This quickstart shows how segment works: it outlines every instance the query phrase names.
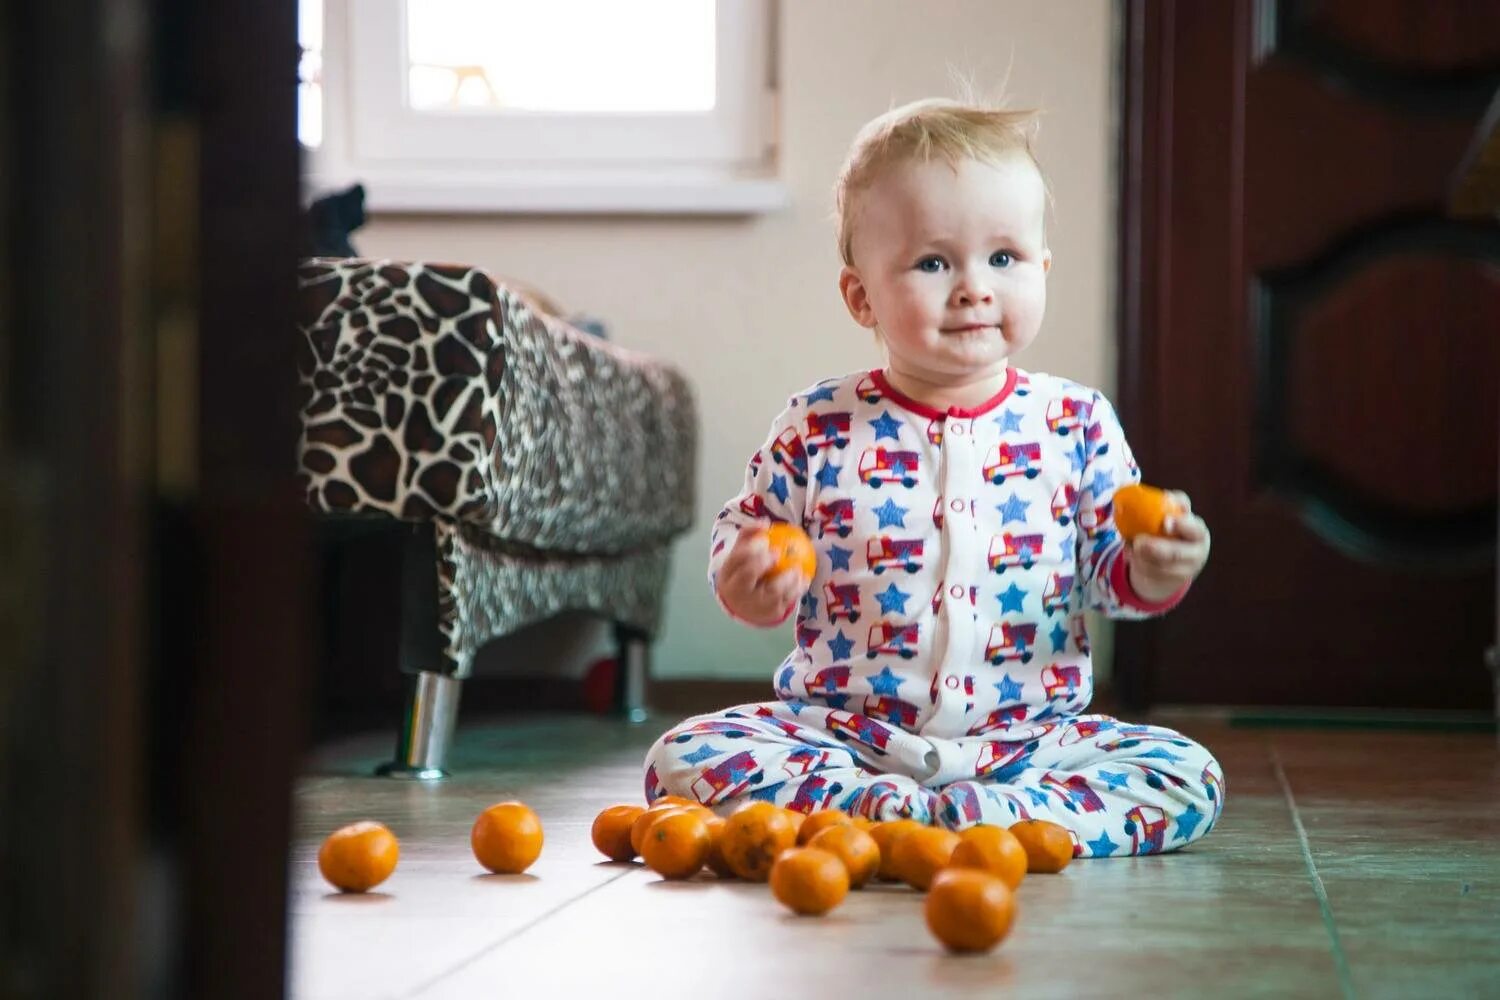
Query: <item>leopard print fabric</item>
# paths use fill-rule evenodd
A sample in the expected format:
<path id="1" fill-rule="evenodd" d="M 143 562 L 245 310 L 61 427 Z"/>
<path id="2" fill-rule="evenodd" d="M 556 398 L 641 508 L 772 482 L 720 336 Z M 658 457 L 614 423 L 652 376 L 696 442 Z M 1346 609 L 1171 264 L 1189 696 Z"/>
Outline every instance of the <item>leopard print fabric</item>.
<path id="1" fill-rule="evenodd" d="M 619 348 L 536 312 L 517 294 L 473 267 L 356 259 L 310 259 L 300 269 L 302 428 L 300 468 L 310 506 L 327 514 L 374 515 L 434 523 L 438 547 L 439 616 L 446 662 L 429 668 L 465 677 L 482 643 L 565 609 L 589 609 L 653 634 L 659 625 L 670 541 L 691 524 L 697 419 L 690 389 L 680 373 L 655 359 Z"/>

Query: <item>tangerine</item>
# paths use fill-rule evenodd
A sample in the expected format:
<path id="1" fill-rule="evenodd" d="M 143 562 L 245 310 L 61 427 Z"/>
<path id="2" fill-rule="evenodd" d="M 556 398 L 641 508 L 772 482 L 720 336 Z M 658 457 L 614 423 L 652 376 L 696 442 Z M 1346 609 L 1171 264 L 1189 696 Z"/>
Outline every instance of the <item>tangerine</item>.
<path id="1" fill-rule="evenodd" d="M 1028 865 L 1028 856 L 1020 841 L 1006 828 L 990 825 L 976 825 L 963 831 L 950 860 L 950 866 L 984 870 L 1002 879 L 1010 889 L 1014 890 L 1025 876 Z"/>
<path id="2" fill-rule="evenodd" d="M 850 888 L 858 889 L 867 883 L 879 868 L 881 857 L 880 849 L 870 834 L 851 824 L 833 824 L 820 831 L 808 842 L 808 846 L 828 851 L 839 857 L 848 871 Z"/>
<path id="3" fill-rule="evenodd" d="M 710 836 L 710 847 L 704 864 L 720 878 L 734 878 L 734 873 L 725 860 L 722 851 L 722 838 L 727 821 L 716 815 L 705 822 Z"/>
<path id="4" fill-rule="evenodd" d="M 781 852 L 793 846 L 795 842 L 795 829 L 785 811 L 768 802 L 755 802 L 741 808 L 728 817 L 721 838 L 721 852 L 728 867 L 739 877 L 753 881 L 766 881 L 773 863 Z"/>
<path id="5" fill-rule="evenodd" d="M 881 854 L 877 877 L 885 881 L 902 881 L 893 864 L 895 843 L 905 836 L 916 830 L 924 828 L 923 824 L 908 818 L 876 823 L 870 827 L 869 833 L 876 842 Z"/>
<path id="6" fill-rule="evenodd" d="M 1068 830 L 1059 824 L 1044 820 L 1024 820 L 1012 825 L 1009 830 L 1021 844 L 1027 856 L 1027 871 L 1033 873 L 1056 873 L 1061 871 L 1073 860 L 1073 842 Z"/>
<path id="7" fill-rule="evenodd" d="M 833 825 L 852 825 L 852 820 L 840 810 L 828 809 L 809 814 L 798 828 L 797 841 L 799 845 L 806 845 L 821 831 Z"/>
<path id="8" fill-rule="evenodd" d="M 850 885 L 848 871 L 839 857 L 831 852 L 812 847 L 793 847 L 781 853 L 771 867 L 769 879 L 773 894 L 783 904 L 797 913 L 805 915 L 822 915 L 838 905 L 847 895 Z"/>
<path id="9" fill-rule="evenodd" d="M 646 808 L 659 805 L 670 805 L 695 806 L 700 804 L 695 800 L 676 795 L 669 794 L 660 797 L 648 803 Z"/>
<path id="10" fill-rule="evenodd" d="M 399 856 L 399 841 L 383 823 L 367 820 L 344 826 L 330 834 L 322 843 L 317 859 L 320 872 L 329 883 L 343 892 L 364 892 L 383 882 L 395 869 Z"/>
<path id="11" fill-rule="evenodd" d="M 1179 516 L 1187 512 L 1185 507 L 1164 490 L 1141 483 L 1122 485 L 1113 495 L 1112 505 L 1115 527 L 1125 539 L 1129 540 L 1141 534 L 1160 535 L 1164 532 L 1164 522 L 1168 516 Z"/>
<path id="12" fill-rule="evenodd" d="M 611 861 L 631 861 L 636 855 L 630 836 L 633 821 L 645 810 L 638 806 L 623 804 L 609 807 L 599 813 L 592 825 L 591 836 L 594 846 Z"/>
<path id="13" fill-rule="evenodd" d="M 701 870 L 708 856 L 712 841 L 707 825 L 702 817 L 689 810 L 682 810 L 658 818 L 650 827 L 643 843 L 642 856 L 646 865 L 667 879 L 681 879 L 689 877 Z"/>
<path id="14" fill-rule="evenodd" d="M 686 810 L 696 811 L 706 820 L 713 812 L 697 803 L 687 806 L 676 804 L 658 804 L 647 808 L 633 821 L 630 834 L 631 845 L 637 855 L 641 854 L 643 843 L 649 827 L 659 818 L 672 812 Z"/>
<path id="15" fill-rule="evenodd" d="M 937 827 L 923 827 L 897 839 L 892 851 L 892 866 L 902 881 L 919 890 L 927 890 L 935 874 L 948 865 L 955 850 L 960 841 L 959 835 L 950 830 Z"/>
<path id="16" fill-rule="evenodd" d="M 766 529 L 765 536 L 770 552 L 776 561 L 771 573 L 779 573 L 789 569 L 797 569 L 806 580 L 811 581 L 816 573 L 816 553 L 808 535 L 798 526 L 783 522 L 775 522 Z"/>
<path id="17" fill-rule="evenodd" d="M 924 906 L 926 922 L 931 932 L 948 950 L 956 952 L 977 952 L 990 950 L 1009 933 L 1015 917 L 1016 907 L 1013 893 L 1001 878 L 975 869 L 950 868 L 938 873 L 934 878 Z"/>
<path id="18" fill-rule="evenodd" d="M 529 807 L 519 801 L 507 801 L 490 806 L 478 815 L 471 830 L 471 846 L 476 859 L 489 871 L 499 874 L 517 874 L 525 871 L 539 857 L 543 844 L 543 829 L 538 817 Z"/>

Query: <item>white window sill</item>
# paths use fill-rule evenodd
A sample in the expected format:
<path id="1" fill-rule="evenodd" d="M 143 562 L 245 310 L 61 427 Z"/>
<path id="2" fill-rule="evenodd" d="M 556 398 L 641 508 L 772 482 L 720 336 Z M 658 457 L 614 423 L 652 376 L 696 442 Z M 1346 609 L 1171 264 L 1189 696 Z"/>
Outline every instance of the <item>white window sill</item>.
<path id="1" fill-rule="evenodd" d="M 705 169 L 619 170 L 497 170 L 481 172 L 431 169 L 382 169 L 358 172 L 314 173 L 303 177 L 309 198 L 358 182 L 366 188 L 365 210 L 372 214 L 401 214 L 600 215 L 618 214 L 746 216 L 773 213 L 789 205 L 788 189 L 780 179 L 767 174 Z"/>

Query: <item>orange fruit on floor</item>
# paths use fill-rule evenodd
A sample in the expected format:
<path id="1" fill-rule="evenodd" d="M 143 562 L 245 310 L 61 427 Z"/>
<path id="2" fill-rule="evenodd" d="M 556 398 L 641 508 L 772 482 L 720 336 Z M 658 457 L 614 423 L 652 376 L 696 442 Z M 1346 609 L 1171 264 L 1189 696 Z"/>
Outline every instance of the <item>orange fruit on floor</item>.
<path id="1" fill-rule="evenodd" d="M 673 803 L 667 804 L 658 803 L 644 810 L 633 822 L 630 835 L 631 844 L 636 854 L 640 855 L 646 834 L 650 826 L 659 818 L 670 813 L 684 810 L 695 811 L 706 821 L 713 813 L 705 807 L 695 804 L 685 806 Z"/>
<path id="2" fill-rule="evenodd" d="M 637 806 L 623 804 L 609 807 L 599 813 L 592 825 L 591 836 L 594 846 L 611 861 L 631 861 L 637 854 L 631 842 L 630 835 L 633 822 L 645 810 Z"/>
<path id="3" fill-rule="evenodd" d="M 789 523 L 775 522 L 766 529 L 766 540 L 772 555 L 776 561 L 771 573 L 779 573 L 788 569 L 797 569 L 809 582 L 816 575 L 816 553 L 809 537 L 800 527 Z"/>
<path id="4" fill-rule="evenodd" d="M 912 832 L 924 828 L 923 824 L 909 818 L 872 824 L 869 832 L 881 853 L 881 859 L 877 873 L 878 878 L 885 881 L 902 881 L 893 865 L 894 845 L 898 840 Z"/>
<path id="5" fill-rule="evenodd" d="M 702 817 L 690 810 L 681 810 L 661 817 L 649 827 L 643 843 L 642 858 L 647 866 L 667 879 L 681 879 L 689 877 L 701 870 L 708 856 L 712 841 L 707 825 Z"/>
<path id="6" fill-rule="evenodd" d="M 728 867 L 739 877 L 753 881 L 765 881 L 778 855 L 795 844 L 795 829 L 785 811 L 768 802 L 757 802 L 744 806 L 728 817 L 721 838 L 721 851 Z"/>
<path id="7" fill-rule="evenodd" d="M 687 806 L 696 806 L 700 804 L 694 800 L 680 796 L 668 794 L 648 803 L 647 808 L 654 806 L 678 805 Z"/>
<path id="8" fill-rule="evenodd" d="M 869 831 L 875 825 L 873 821 L 863 816 L 851 816 L 851 823 L 862 830 Z"/>
<path id="9" fill-rule="evenodd" d="M 1179 516 L 1186 513 L 1186 509 L 1166 492 L 1158 488 L 1139 483 L 1124 485 L 1115 491 L 1112 501 L 1114 524 L 1121 535 L 1128 540 L 1142 534 L 1159 535 L 1163 533 L 1165 519 L 1169 516 Z"/>
<path id="10" fill-rule="evenodd" d="M 317 858 L 320 872 L 329 883 L 344 892 L 364 892 L 383 882 L 395 869 L 399 855 L 399 843 L 393 833 L 382 823 L 366 820 L 347 825 L 331 833 L 322 843 Z"/>
<path id="11" fill-rule="evenodd" d="M 950 860 L 949 866 L 984 870 L 1002 879 L 1010 889 L 1015 889 L 1025 876 L 1028 865 L 1028 857 L 1024 848 L 1014 834 L 1002 827 L 990 825 L 977 825 L 960 832 L 960 841 Z"/>
<path id="12" fill-rule="evenodd" d="M 783 808 L 783 811 L 792 825 L 794 832 L 799 833 L 807 818 L 807 814 L 794 810 Z"/>
<path id="13" fill-rule="evenodd" d="M 722 851 L 722 837 L 726 824 L 726 820 L 716 815 L 705 822 L 710 838 L 710 847 L 704 864 L 717 876 L 721 878 L 731 878 L 735 877 L 724 858 Z"/>
<path id="14" fill-rule="evenodd" d="M 973 869 L 948 868 L 935 876 L 925 901 L 925 918 L 930 931 L 948 950 L 956 952 L 981 952 L 993 948 L 1008 934 L 1014 921 L 1016 909 L 1013 891 L 999 877 Z"/>
<path id="15" fill-rule="evenodd" d="M 828 851 L 839 857 L 848 871 L 850 888 L 858 889 L 867 883 L 879 868 L 881 857 L 880 849 L 870 834 L 852 824 L 833 824 L 820 831 L 808 842 L 808 846 Z"/>
<path id="16" fill-rule="evenodd" d="M 519 801 L 508 801 L 491 806 L 479 814 L 471 830 L 471 847 L 476 858 L 483 867 L 496 874 L 517 874 L 525 871 L 539 857 L 543 844 L 543 829 L 538 817 L 529 807 Z"/>
<path id="17" fill-rule="evenodd" d="M 821 831 L 833 825 L 852 825 L 852 821 L 847 815 L 840 811 L 832 809 L 815 812 L 808 815 L 798 829 L 797 840 L 798 845 L 806 845 Z"/>
<path id="18" fill-rule="evenodd" d="M 1024 849 L 1028 860 L 1027 871 L 1033 873 L 1058 873 L 1073 860 L 1073 844 L 1066 828 L 1046 820 L 1023 820 L 1012 825 L 1009 829 Z"/>
<path id="19" fill-rule="evenodd" d="M 948 865 L 960 839 L 958 834 L 944 828 L 924 827 L 896 840 L 892 853 L 892 864 L 899 877 L 914 888 L 924 891 L 928 889 L 935 874 Z"/>
<path id="20" fill-rule="evenodd" d="M 850 881 L 844 863 L 834 853 L 811 847 L 793 847 L 781 853 L 772 866 L 769 879 L 772 892 L 781 903 L 800 915 L 822 915 L 841 903 L 849 891 Z"/>

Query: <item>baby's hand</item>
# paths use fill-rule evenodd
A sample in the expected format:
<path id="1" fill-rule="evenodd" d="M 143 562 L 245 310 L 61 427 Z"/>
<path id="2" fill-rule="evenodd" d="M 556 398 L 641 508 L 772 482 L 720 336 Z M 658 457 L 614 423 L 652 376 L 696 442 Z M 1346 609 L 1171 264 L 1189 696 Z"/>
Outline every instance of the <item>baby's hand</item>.
<path id="1" fill-rule="evenodd" d="M 1127 565 L 1131 586 L 1142 599 L 1154 603 L 1166 600 L 1194 579 L 1206 563 L 1210 548 L 1210 533 L 1204 521 L 1192 513 L 1190 497 L 1183 493 L 1171 490 L 1169 494 L 1187 512 L 1180 515 L 1169 515 L 1164 522 L 1162 535 L 1139 535 L 1129 543 Z"/>
<path id="2" fill-rule="evenodd" d="M 765 526 L 759 524 L 742 529 L 733 548 L 720 569 L 717 582 L 720 599 L 735 616 L 759 627 L 775 626 L 786 619 L 790 609 L 806 590 L 810 582 L 802 573 L 794 569 L 772 573 L 776 561 L 767 543 Z"/>

